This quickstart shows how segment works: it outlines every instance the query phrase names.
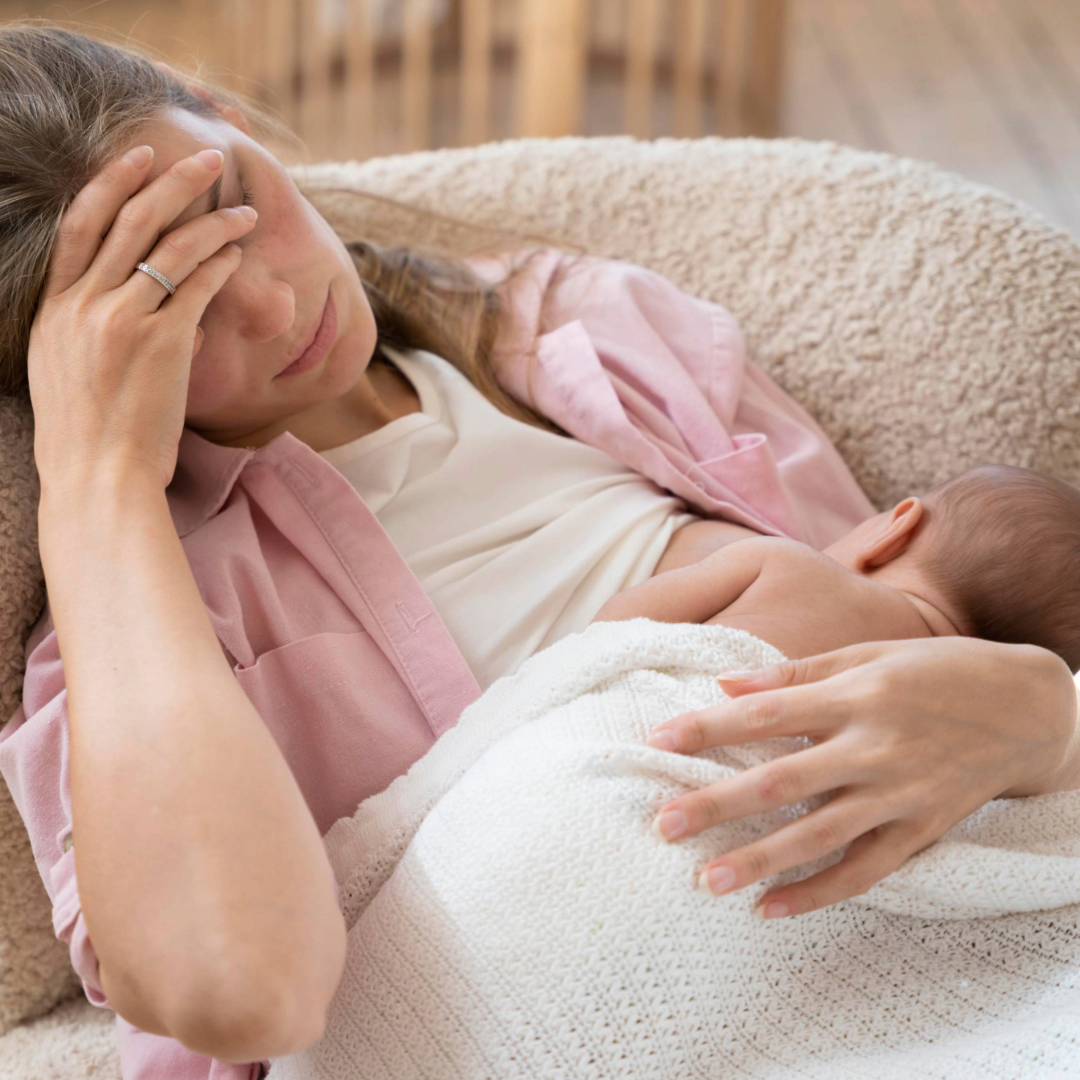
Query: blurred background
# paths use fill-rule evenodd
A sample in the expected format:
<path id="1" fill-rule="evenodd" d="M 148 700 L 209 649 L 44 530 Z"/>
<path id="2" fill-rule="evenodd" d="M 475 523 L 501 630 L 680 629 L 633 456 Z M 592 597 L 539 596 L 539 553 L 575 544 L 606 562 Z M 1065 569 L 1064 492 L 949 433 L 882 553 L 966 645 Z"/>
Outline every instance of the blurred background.
<path id="1" fill-rule="evenodd" d="M 248 95 L 279 113 L 307 145 L 307 161 L 356 159 L 421 149 L 460 146 L 521 135 L 629 134 L 642 138 L 718 135 L 824 139 L 928 160 L 1020 199 L 1080 238 L 1080 0 L 103 0 L 79 4 L 23 0 L 0 0 L 0 19 L 41 18 L 113 40 L 148 45 L 160 57 Z"/>

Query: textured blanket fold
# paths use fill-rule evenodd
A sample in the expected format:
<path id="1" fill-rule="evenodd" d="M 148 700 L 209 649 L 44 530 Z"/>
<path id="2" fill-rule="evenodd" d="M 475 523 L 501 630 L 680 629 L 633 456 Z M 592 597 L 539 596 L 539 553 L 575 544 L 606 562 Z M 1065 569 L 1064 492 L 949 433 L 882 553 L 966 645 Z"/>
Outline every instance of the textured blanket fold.
<path id="1" fill-rule="evenodd" d="M 723 627 L 635 620 L 594 624 L 529 658 L 514 675 L 496 681 L 409 771 L 325 835 L 349 930 L 347 963 L 322 1039 L 306 1051 L 272 1061 L 271 1080 L 634 1078 L 853 1078 L 1075 1077 L 1080 1066 L 1080 792 L 990 802 L 862 896 L 807 915 L 765 922 L 751 918 L 752 907 L 766 887 L 805 876 L 838 860 L 837 853 L 726 897 L 714 898 L 693 888 L 703 863 L 767 833 L 820 805 L 825 798 L 723 824 L 687 840 L 668 845 L 648 832 L 656 810 L 677 795 L 809 744 L 805 739 L 778 739 L 684 756 L 651 749 L 643 741 L 658 722 L 724 699 L 714 674 L 782 660 L 777 649 L 744 632 Z"/>

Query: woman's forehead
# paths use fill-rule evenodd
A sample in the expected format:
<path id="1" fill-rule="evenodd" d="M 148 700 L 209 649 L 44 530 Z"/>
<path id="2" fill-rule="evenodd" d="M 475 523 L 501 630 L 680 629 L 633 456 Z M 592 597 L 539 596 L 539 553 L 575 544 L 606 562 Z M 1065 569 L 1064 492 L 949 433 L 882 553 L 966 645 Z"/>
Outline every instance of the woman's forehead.
<path id="1" fill-rule="evenodd" d="M 178 107 L 171 107 L 145 123 L 129 141 L 133 146 L 143 142 L 154 147 L 155 157 L 148 173 L 148 179 L 155 179 L 179 160 L 207 148 L 219 149 L 225 154 L 227 163 L 235 136 L 243 137 L 243 133 L 221 118 L 202 117 Z"/>
<path id="2" fill-rule="evenodd" d="M 142 142 L 153 146 L 155 154 L 143 187 L 149 184 L 168 171 L 175 163 L 204 149 L 219 149 L 224 157 L 221 174 L 220 205 L 230 205 L 237 188 L 233 135 L 243 138 L 243 134 L 225 121 L 199 117 L 184 109 L 169 109 L 169 115 L 160 117 L 148 122 L 130 142 L 133 146 Z M 170 222 L 163 232 L 178 227 L 193 218 L 209 211 L 212 184 L 196 196 L 188 206 Z"/>

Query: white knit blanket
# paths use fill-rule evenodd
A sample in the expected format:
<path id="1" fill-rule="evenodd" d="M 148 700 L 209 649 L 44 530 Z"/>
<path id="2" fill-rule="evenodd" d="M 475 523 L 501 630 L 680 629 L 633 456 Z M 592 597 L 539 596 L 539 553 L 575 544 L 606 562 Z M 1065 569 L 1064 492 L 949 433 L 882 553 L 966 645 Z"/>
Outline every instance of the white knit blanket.
<path id="1" fill-rule="evenodd" d="M 865 894 L 808 915 L 762 922 L 750 915 L 765 886 L 796 879 L 838 860 L 836 854 L 720 899 L 694 890 L 696 875 L 706 860 L 769 832 L 822 803 L 824 795 L 795 807 L 723 824 L 691 839 L 668 845 L 648 832 L 656 810 L 679 794 L 809 744 L 803 739 L 777 739 L 684 757 L 642 745 L 653 726 L 677 714 L 724 699 L 714 674 L 782 659 L 778 650 L 751 635 L 722 627 L 635 620 L 594 624 L 533 656 L 514 675 L 495 682 L 411 770 L 330 829 L 325 839 L 338 879 L 349 932 L 346 968 L 321 1039 L 306 1051 L 272 1061 L 271 1080 L 542 1080 L 740 1078 L 856 1080 L 1078 1077 L 1080 1073 L 1080 793 L 992 801 Z"/>

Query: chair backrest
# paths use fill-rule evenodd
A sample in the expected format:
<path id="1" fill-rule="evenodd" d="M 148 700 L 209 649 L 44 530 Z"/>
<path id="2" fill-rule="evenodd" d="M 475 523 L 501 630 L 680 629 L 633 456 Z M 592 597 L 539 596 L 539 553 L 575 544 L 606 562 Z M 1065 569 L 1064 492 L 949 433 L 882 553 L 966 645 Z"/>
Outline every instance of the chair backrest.
<path id="1" fill-rule="evenodd" d="M 623 138 L 530 140 L 290 170 L 342 238 L 407 243 L 429 236 L 432 225 L 386 203 L 355 198 L 354 191 L 369 191 L 497 230 L 512 221 L 519 230 L 566 238 L 597 254 L 626 259 L 658 270 L 689 291 L 728 306 L 745 330 L 750 356 L 816 417 L 879 509 L 982 462 L 995 461 L 1035 468 L 1080 485 L 1080 249 L 1071 238 L 1007 197 L 917 162 L 796 140 L 661 140 L 649 143 Z M 29 405 L 9 401 L 0 404 L 0 716 L 14 712 L 21 692 L 24 643 L 45 596 L 36 543 L 37 481 Z M 5 893 L 0 909 L 0 1032 L 23 1017 L 38 1014 L 78 987 L 63 947 L 53 939 L 47 896 L 36 872 L 24 828 L 6 790 L 0 793 L 0 855 Z"/>
<path id="2" fill-rule="evenodd" d="M 341 218 L 340 231 L 400 242 L 429 229 L 387 206 L 319 190 L 332 185 L 357 188 L 460 217 L 495 231 L 510 221 L 523 231 L 563 238 L 599 254 L 627 259 L 659 270 L 690 292 L 722 303 L 740 319 L 754 360 L 812 413 L 836 444 L 872 500 L 882 508 L 977 464 L 996 461 L 1035 468 L 1080 485 L 1080 248 L 1073 239 L 1013 199 L 924 163 L 803 140 L 638 140 L 613 137 L 595 139 L 525 140 L 291 170 L 325 215 Z"/>

